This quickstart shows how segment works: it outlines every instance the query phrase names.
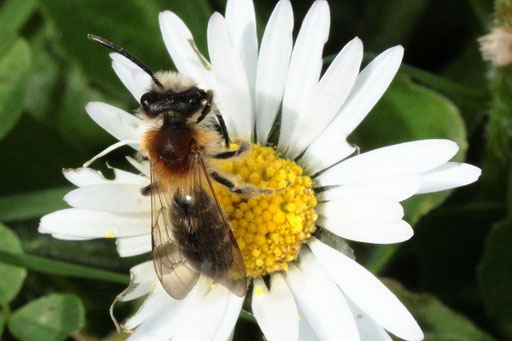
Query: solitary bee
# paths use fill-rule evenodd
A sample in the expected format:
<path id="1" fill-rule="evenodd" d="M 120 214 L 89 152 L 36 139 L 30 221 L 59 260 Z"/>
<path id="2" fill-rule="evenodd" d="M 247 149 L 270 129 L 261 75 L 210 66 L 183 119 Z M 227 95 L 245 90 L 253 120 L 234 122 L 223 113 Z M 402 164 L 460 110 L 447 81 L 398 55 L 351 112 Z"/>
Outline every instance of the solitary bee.
<path id="1" fill-rule="evenodd" d="M 213 189 L 212 180 L 224 186 L 232 192 L 247 195 L 269 192 L 249 185 L 240 186 L 216 170 L 212 159 L 229 159 L 238 156 L 250 149 L 248 142 L 240 142 L 236 150 L 222 151 L 222 140 L 228 149 L 230 139 L 222 117 L 214 105 L 214 95 L 212 91 L 198 88 L 194 82 L 185 76 L 171 72 L 154 73 L 138 59 L 122 48 L 100 37 L 89 35 L 90 39 L 112 49 L 130 60 L 152 77 L 152 88 L 140 98 L 142 116 L 151 122 L 154 127 L 145 132 L 141 144 L 141 158 L 149 161 L 151 172 L 151 184 L 141 189 L 142 194 L 152 196 L 152 243 L 153 261 L 156 273 L 164 289 L 175 299 L 182 299 L 191 291 L 202 273 L 221 284 L 238 296 L 244 296 L 247 291 L 245 268 L 239 247 Z M 214 122 L 213 112 L 219 122 Z"/>

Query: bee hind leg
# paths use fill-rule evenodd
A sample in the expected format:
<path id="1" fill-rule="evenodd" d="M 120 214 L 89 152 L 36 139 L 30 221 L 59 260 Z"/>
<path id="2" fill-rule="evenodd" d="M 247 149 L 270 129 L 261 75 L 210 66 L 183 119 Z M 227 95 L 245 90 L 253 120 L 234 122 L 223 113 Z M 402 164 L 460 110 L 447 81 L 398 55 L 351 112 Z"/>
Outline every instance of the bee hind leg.
<path id="1" fill-rule="evenodd" d="M 271 194 L 275 191 L 271 189 L 259 188 L 251 185 L 237 186 L 235 183 L 216 172 L 212 172 L 211 175 L 212 179 L 225 187 L 231 192 L 249 197 L 254 195 L 263 194 Z"/>

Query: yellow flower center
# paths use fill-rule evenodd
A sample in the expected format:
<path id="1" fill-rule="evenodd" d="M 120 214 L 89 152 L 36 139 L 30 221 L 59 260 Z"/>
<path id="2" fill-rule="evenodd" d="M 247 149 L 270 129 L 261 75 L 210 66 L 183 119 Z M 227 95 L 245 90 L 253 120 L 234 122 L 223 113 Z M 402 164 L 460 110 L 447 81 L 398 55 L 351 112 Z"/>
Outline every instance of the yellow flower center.
<path id="1" fill-rule="evenodd" d="M 217 184 L 215 188 L 219 201 L 227 216 L 243 256 L 247 277 L 258 277 L 281 270 L 287 270 L 288 263 L 296 259 L 301 246 L 311 235 L 315 230 L 315 222 L 318 217 L 314 210 L 317 203 L 310 177 L 304 176 L 302 168 L 294 162 L 280 158 L 272 148 L 253 145 L 251 150 L 243 160 L 225 161 L 219 166 L 227 173 L 235 174 L 241 179 L 259 188 L 267 188 L 276 190 L 272 195 L 256 195 L 248 199 L 242 195 L 230 193 L 227 189 Z"/>

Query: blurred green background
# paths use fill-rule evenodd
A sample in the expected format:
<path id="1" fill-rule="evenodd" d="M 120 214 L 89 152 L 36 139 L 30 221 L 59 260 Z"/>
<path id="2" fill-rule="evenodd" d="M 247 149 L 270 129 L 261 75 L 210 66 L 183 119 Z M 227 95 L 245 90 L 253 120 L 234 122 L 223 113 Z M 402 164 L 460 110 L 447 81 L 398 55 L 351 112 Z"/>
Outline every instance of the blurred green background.
<path id="1" fill-rule="evenodd" d="M 457 142 L 461 149 L 456 158 L 483 168 L 483 175 L 478 183 L 450 192 L 418 196 L 405 202 L 406 218 L 415 228 L 415 237 L 401 245 L 381 246 L 351 243 L 359 262 L 381 277 L 413 313 L 423 329 L 427 340 L 512 340 L 512 191 L 510 187 L 512 147 L 512 67 L 496 68 L 482 61 L 476 39 L 494 26 L 512 22 L 512 1 L 498 0 L 409 1 L 395 0 L 370 1 L 342 0 L 331 2 L 331 34 L 324 51 L 325 56 L 335 55 L 353 36 L 359 36 L 365 44 L 365 62 L 388 47 L 399 44 L 405 47 L 404 63 L 388 92 L 350 139 L 364 151 L 394 143 L 425 138 L 448 138 Z M 3 340 L 58 340 L 70 337 L 78 340 L 117 339 L 107 308 L 127 283 L 130 266 L 149 259 L 149 255 L 125 259 L 118 258 L 113 240 L 85 242 L 60 241 L 37 233 L 38 220 L 43 214 L 66 207 L 61 197 L 71 188 L 60 173 L 63 167 L 77 167 L 115 140 L 93 123 L 85 113 L 84 106 L 88 101 L 105 101 L 132 112 L 137 104 L 112 71 L 107 50 L 87 40 L 86 33 L 100 35 L 128 49 L 155 70 L 174 68 L 160 37 L 157 18 L 160 11 L 170 9 L 179 15 L 189 26 L 201 51 L 206 54 L 206 28 L 209 16 L 215 11 L 224 12 L 225 0 L 23 0 L 2 0 L 0 5 L 0 177 L 0 303 L 0 332 Z M 249 320 L 239 320 L 235 340 L 262 340 L 257 326 Z M 257 0 L 256 9 L 260 37 L 276 1 Z M 312 1 L 292 1 L 296 20 L 295 34 Z M 123 157 L 130 149 L 122 149 L 107 157 L 112 165 L 128 169 Z M 117 309 L 120 319 L 134 311 L 135 305 L 125 304 Z"/>

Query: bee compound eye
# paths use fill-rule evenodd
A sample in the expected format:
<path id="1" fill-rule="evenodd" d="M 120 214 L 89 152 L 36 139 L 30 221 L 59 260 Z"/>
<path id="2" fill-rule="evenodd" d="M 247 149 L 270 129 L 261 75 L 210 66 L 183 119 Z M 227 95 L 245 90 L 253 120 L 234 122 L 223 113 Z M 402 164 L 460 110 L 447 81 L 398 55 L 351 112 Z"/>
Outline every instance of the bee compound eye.
<path id="1" fill-rule="evenodd" d="M 152 97 L 152 93 L 146 93 L 141 97 L 140 101 L 142 108 L 145 110 L 149 108 L 152 101 L 151 100 L 153 96 Z"/>
<path id="2" fill-rule="evenodd" d="M 157 99 L 155 94 L 151 92 L 148 92 L 143 95 L 140 100 L 141 105 L 143 110 L 145 114 L 152 117 L 156 116 L 157 112 L 154 112 L 155 102 L 156 104 Z"/>
<path id="3" fill-rule="evenodd" d="M 204 93 L 202 90 L 198 89 L 197 89 L 193 91 L 188 95 L 188 102 L 192 104 L 198 104 L 202 101 L 204 97 Z"/>

